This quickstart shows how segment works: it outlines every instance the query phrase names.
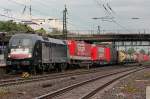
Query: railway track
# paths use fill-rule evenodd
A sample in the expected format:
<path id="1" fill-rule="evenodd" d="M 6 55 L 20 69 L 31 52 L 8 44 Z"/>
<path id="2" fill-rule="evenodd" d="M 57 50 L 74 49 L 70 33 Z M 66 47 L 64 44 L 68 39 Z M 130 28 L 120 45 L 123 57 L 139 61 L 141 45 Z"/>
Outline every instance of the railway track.
<path id="1" fill-rule="evenodd" d="M 46 80 L 50 80 L 62 78 L 78 75 L 88 74 L 93 73 L 99 72 L 106 69 L 107 71 L 107 68 L 101 68 L 103 69 L 99 68 L 98 69 L 84 70 L 73 72 L 67 72 L 61 73 L 49 74 L 40 76 L 36 76 L 29 78 L 17 78 L 19 77 L 7 80 L 6 79 L 4 80 L 0 80 L 0 87 L 8 86 L 21 84 L 33 82 L 41 81 Z M 113 67 L 112 69 L 117 69 Z M 121 67 L 116 67 L 119 68 Z"/>
<path id="2" fill-rule="evenodd" d="M 125 70 L 114 72 L 107 74 L 99 76 L 100 77 L 93 78 L 89 80 L 78 83 L 64 88 L 58 90 L 44 95 L 37 97 L 34 98 L 37 99 L 48 99 L 60 97 L 65 94 L 70 93 L 68 92 L 73 93 L 69 91 L 71 91 L 75 89 L 91 83 L 96 81 L 101 80 L 108 77 L 115 76 L 117 77 L 112 78 L 114 79 L 109 80 L 100 86 L 95 88 L 95 89 L 90 92 L 87 93 L 83 95 L 82 93 L 82 97 L 79 98 L 82 99 L 86 99 L 90 98 L 96 94 L 98 92 L 102 90 L 109 85 L 118 80 L 121 78 L 136 72 L 142 70 L 146 68 L 144 67 L 140 68 L 134 68 L 130 69 L 126 70 L 128 69 Z M 117 76 L 118 74 L 120 76 Z M 57 98 L 60 99 L 62 98 Z M 80 91 L 79 89 L 78 91 Z"/>
<path id="3" fill-rule="evenodd" d="M 140 70 L 143 70 L 143 67 L 142 69 L 138 69 L 130 72 L 122 75 L 111 80 L 101 86 L 97 87 L 96 89 L 82 97 L 81 99 L 88 99 L 95 95 L 97 93 L 101 91 L 105 88 L 113 83 L 118 80 L 124 77 L 136 72 Z"/>

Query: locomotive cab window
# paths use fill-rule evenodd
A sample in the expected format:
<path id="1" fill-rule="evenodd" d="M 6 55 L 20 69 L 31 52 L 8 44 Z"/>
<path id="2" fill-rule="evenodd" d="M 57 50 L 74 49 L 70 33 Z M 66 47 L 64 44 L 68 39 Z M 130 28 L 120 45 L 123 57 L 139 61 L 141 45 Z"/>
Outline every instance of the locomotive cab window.
<path id="1" fill-rule="evenodd" d="M 10 48 L 11 53 L 19 53 L 17 52 L 24 53 L 25 52 L 32 53 L 33 49 L 33 44 L 32 39 L 28 38 L 25 38 L 15 37 L 10 40 L 10 44 L 9 45 L 11 49 Z"/>
<path id="2" fill-rule="evenodd" d="M 32 40 L 24 38 L 24 39 L 19 38 L 17 39 L 13 39 L 11 42 L 10 46 L 15 47 L 19 46 L 26 47 L 31 47 L 32 45 Z"/>

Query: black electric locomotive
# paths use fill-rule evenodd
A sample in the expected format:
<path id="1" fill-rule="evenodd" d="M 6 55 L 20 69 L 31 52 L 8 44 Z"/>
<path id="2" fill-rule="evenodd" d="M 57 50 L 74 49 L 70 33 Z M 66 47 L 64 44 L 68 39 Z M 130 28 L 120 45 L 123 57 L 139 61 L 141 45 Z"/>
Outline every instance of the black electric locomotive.
<path id="1" fill-rule="evenodd" d="M 17 34 L 13 36 L 12 36 L 9 42 L 9 44 L 7 52 L 7 70 L 10 71 L 14 70 L 15 71 L 27 71 L 35 73 L 38 72 L 48 71 L 52 69 L 56 69 L 60 71 L 63 70 L 68 62 L 68 52 L 66 42 L 62 40 L 50 38 L 40 36 L 36 34 Z"/>

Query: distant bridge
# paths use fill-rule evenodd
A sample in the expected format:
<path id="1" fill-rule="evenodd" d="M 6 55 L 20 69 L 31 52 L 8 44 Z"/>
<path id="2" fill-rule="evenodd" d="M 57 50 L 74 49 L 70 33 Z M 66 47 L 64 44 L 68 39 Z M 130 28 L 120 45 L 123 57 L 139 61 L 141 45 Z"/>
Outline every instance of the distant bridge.
<path id="1" fill-rule="evenodd" d="M 146 41 L 150 42 L 150 34 L 116 34 L 110 33 L 112 34 L 92 34 L 76 35 L 67 35 L 67 39 L 80 40 L 86 41 L 89 42 L 115 42 L 130 41 Z M 10 35 L 8 36 L 0 33 L 0 42 L 4 42 L 2 41 L 8 42 L 9 38 L 11 37 Z M 54 35 L 50 37 L 61 39 L 63 39 L 64 36 L 62 35 Z"/>
<path id="2" fill-rule="evenodd" d="M 150 34 L 102 34 L 100 35 L 75 35 L 77 36 L 72 35 L 68 36 L 68 39 L 80 40 L 84 40 L 84 41 L 92 43 L 93 42 L 113 42 L 117 48 L 121 47 L 125 47 L 126 49 L 126 47 L 137 46 L 146 46 L 150 47 Z"/>
<path id="3" fill-rule="evenodd" d="M 68 35 L 67 39 L 81 40 L 95 42 L 109 42 L 124 41 L 150 41 L 150 34 L 102 34 L 98 35 L 94 34 L 96 35 Z"/>

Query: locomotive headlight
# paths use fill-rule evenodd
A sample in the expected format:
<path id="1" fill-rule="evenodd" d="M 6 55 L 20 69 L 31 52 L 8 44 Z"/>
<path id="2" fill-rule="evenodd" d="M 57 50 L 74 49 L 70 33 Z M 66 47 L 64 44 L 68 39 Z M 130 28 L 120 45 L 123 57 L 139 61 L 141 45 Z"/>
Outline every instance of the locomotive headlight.
<path id="1" fill-rule="evenodd" d="M 30 54 L 29 53 L 28 58 L 31 58 L 32 56 L 32 54 Z"/>
<path id="2" fill-rule="evenodd" d="M 8 54 L 8 58 L 12 57 L 10 56 L 12 55 Z"/>

